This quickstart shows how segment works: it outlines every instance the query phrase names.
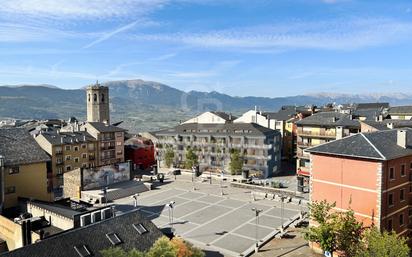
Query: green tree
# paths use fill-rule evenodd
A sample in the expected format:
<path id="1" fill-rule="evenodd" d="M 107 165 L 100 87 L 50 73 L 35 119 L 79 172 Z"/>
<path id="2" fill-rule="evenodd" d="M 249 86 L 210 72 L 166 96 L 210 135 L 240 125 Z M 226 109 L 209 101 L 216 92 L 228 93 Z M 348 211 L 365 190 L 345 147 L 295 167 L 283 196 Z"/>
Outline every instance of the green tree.
<path id="1" fill-rule="evenodd" d="M 171 240 L 164 236 L 157 240 L 151 248 L 146 252 L 142 252 L 135 249 L 129 250 L 131 251 L 126 251 L 119 247 L 110 248 L 101 251 L 102 257 L 203 257 L 205 256 L 204 252 L 200 249 L 187 242 L 180 238 L 176 237 Z"/>
<path id="2" fill-rule="evenodd" d="M 146 254 L 135 249 L 133 249 L 128 252 L 119 247 L 114 247 L 112 248 L 106 249 L 101 251 L 102 256 L 105 257 L 146 257 Z"/>
<path id="3" fill-rule="evenodd" d="M 198 164 L 198 157 L 194 151 L 190 148 L 188 148 L 186 152 L 185 164 L 185 168 L 187 169 L 191 169 L 193 166 Z"/>
<path id="4" fill-rule="evenodd" d="M 178 248 L 170 242 L 170 241 L 167 237 L 163 236 L 164 237 L 159 238 L 147 253 L 147 257 L 177 257 L 178 252 Z"/>
<path id="5" fill-rule="evenodd" d="M 175 154 L 172 147 L 168 146 L 166 148 L 165 155 L 164 159 L 166 167 L 169 168 L 170 168 L 173 163 L 175 156 Z"/>
<path id="6" fill-rule="evenodd" d="M 354 256 L 359 257 L 408 257 L 410 249 L 409 248 L 404 237 L 397 236 L 395 232 L 389 232 L 385 231 L 382 233 L 374 227 L 367 230 L 364 234 L 364 240 L 365 244 L 363 248 Z"/>
<path id="7" fill-rule="evenodd" d="M 234 149 L 231 153 L 230 157 L 230 161 L 229 168 L 232 175 L 237 175 L 241 174 L 243 168 L 243 164 L 244 160 L 243 161 L 243 156 L 240 155 L 240 151 L 238 149 Z"/>
<path id="8" fill-rule="evenodd" d="M 353 256 L 358 252 L 361 247 L 361 238 L 363 229 L 361 223 L 357 221 L 352 210 L 346 211 L 347 212 L 331 211 L 335 207 L 335 203 L 331 204 L 325 201 L 314 202 L 309 205 L 310 215 L 311 220 L 316 224 L 310 227 L 304 234 L 305 239 L 319 244 L 323 251 L 327 251 L 332 253 L 338 251 L 345 256 Z"/>

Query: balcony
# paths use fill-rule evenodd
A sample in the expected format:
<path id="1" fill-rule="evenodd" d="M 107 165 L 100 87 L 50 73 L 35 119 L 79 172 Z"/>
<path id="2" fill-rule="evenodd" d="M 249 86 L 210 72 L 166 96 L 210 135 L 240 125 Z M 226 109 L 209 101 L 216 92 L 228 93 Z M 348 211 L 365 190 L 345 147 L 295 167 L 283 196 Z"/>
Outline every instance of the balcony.
<path id="1" fill-rule="evenodd" d="M 298 131 L 298 136 L 313 137 L 321 137 L 332 138 L 336 138 L 336 132 L 332 131 L 325 131 L 321 132 L 317 131 L 306 131 L 300 130 L 302 131 Z"/>
<path id="2" fill-rule="evenodd" d="M 301 147 L 299 148 L 304 148 L 312 146 L 312 144 L 307 142 L 297 142 L 297 146 Z"/>

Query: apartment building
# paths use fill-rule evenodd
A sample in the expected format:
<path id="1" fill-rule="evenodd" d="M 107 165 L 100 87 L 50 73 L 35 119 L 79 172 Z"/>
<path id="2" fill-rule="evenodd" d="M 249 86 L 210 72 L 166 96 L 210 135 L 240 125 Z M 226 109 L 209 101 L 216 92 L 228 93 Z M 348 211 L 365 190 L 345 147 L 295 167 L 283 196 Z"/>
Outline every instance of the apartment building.
<path id="1" fill-rule="evenodd" d="M 384 130 L 388 130 L 396 128 L 412 128 L 412 120 L 402 120 L 386 119 L 384 120 L 369 120 L 361 121 L 361 132 L 366 132 L 364 133 L 379 131 Z"/>
<path id="2" fill-rule="evenodd" d="M 297 128 L 297 148 L 296 152 L 297 156 L 296 164 L 298 180 L 298 190 L 303 191 L 308 191 L 310 172 L 309 173 L 310 166 L 310 161 L 309 154 L 304 151 L 306 149 L 310 147 L 322 144 L 360 132 L 360 124 L 359 120 L 353 119 L 353 115 L 335 112 L 320 112 L 296 122 Z"/>
<path id="3" fill-rule="evenodd" d="M 404 120 L 411 120 L 412 118 L 412 106 L 395 106 L 388 109 L 388 115 L 389 115 L 391 119 Z"/>
<path id="4" fill-rule="evenodd" d="M 191 123 L 206 124 L 220 124 L 229 123 L 233 122 L 236 118 L 236 117 L 229 113 L 222 112 L 216 111 L 209 111 L 201 114 L 182 123 L 187 124 Z"/>
<path id="5" fill-rule="evenodd" d="M 394 129 L 367 133 L 361 133 L 328 143 L 310 148 L 306 150 L 311 156 L 310 174 L 311 178 L 310 201 L 317 201 L 326 200 L 331 203 L 336 202 L 336 210 L 346 210 L 350 207 L 355 212 L 355 216 L 367 226 L 373 224 L 382 230 L 394 230 L 398 235 L 411 236 L 412 222 L 412 129 Z"/>
<path id="6" fill-rule="evenodd" d="M 91 135 L 97 142 L 97 160 L 96 165 L 100 166 L 113 164 L 125 161 L 124 148 L 124 135 L 126 130 L 109 124 L 104 122 L 88 122 L 81 126 L 81 130 L 85 131 Z"/>
<path id="7" fill-rule="evenodd" d="M 55 131 L 53 132 L 43 132 L 36 137 L 35 139 L 42 149 L 49 154 L 51 158 L 52 180 L 50 185 L 55 193 L 60 192 L 63 185 L 63 173 L 82 167 L 93 167 L 97 165 L 97 140 L 88 133 L 84 131 L 66 132 Z"/>
<path id="8" fill-rule="evenodd" d="M 255 123 L 223 123 L 219 124 L 201 123 L 185 123 L 172 128 L 154 132 L 156 139 L 156 150 L 161 159 L 165 152 L 166 146 L 171 146 L 174 150 L 177 164 L 185 162 L 185 154 L 188 148 L 194 149 L 198 157 L 200 168 L 203 170 L 208 170 L 218 172 L 229 172 L 230 154 L 233 149 L 237 149 L 244 157 L 244 168 L 263 177 L 270 177 L 276 174 L 280 171 L 280 156 L 281 136 L 279 132 L 259 125 Z"/>
<path id="9" fill-rule="evenodd" d="M 307 117 L 313 113 L 312 107 L 306 107 L 284 106 L 277 112 L 264 112 L 258 111 L 256 107 L 255 110 L 251 110 L 245 113 L 238 118 L 234 120 L 234 123 L 256 123 L 264 127 L 271 128 L 269 129 L 277 130 L 281 133 L 282 139 L 281 150 L 282 148 L 282 159 L 292 160 L 295 154 L 295 150 L 296 141 L 295 143 L 296 133 L 295 135 L 296 129 L 295 123 L 299 118 Z"/>
<path id="10" fill-rule="evenodd" d="M 53 200 L 50 190 L 48 190 L 48 182 L 51 177 L 51 171 L 47 169 L 47 164 L 50 160 L 49 156 L 42 150 L 26 129 L 18 128 L 8 128 L 6 129 L 0 129 L 0 212 L 4 209 L 16 206 L 19 197 L 24 197 L 37 199 L 47 201 Z"/>

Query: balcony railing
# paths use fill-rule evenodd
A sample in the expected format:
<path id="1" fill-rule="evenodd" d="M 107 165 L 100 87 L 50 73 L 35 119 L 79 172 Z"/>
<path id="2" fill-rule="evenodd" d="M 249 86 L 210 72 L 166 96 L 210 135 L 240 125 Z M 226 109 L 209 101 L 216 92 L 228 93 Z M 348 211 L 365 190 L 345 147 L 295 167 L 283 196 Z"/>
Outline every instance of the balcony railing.
<path id="1" fill-rule="evenodd" d="M 311 131 L 306 131 L 300 130 L 302 131 L 298 131 L 298 136 L 307 136 L 324 137 L 336 137 L 336 132 L 327 132 Z"/>

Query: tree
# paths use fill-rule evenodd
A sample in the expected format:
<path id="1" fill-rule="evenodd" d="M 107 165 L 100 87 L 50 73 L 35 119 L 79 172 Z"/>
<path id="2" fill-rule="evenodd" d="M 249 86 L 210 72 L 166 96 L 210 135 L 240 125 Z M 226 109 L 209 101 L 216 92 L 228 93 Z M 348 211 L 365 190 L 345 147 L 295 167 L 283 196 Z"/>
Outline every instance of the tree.
<path id="1" fill-rule="evenodd" d="M 229 168 L 232 175 L 236 175 L 241 174 L 243 167 L 243 156 L 240 155 L 240 151 L 238 149 L 234 149 L 231 153 L 230 157 L 230 161 Z"/>
<path id="2" fill-rule="evenodd" d="M 198 164 L 198 157 L 194 151 L 190 148 L 188 148 L 186 152 L 185 161 L 185 167 L 186 169 L 190 169 L 194 166 Z"/>
<path id="3" fill-rule="evenodd" d="M 359 250 L 361 242 L 361 237 L 363 229 L 361 223 L 357 221 L 352 210 L 344 212 L 332 211 L 335 206 L 335 203 L 331 204 L 325 201 L 314 202 L 309 205 L 310 213 L 310 217 L 316 224 L 304 232 L 305 239 L 319 244 L 323 251 L 333 252 L 338 251 L 345 256 L 353 256 Z"/>
<path id="4" fill-rule="evenodd" d="M 404 237 L 398 237 L 395 232 L 389 232 L 385 231 L 382 233 L 374 227 L 367 230 L 364 234 L 364 240 L 365 244 L 359 252 L 354 256 L 359 257 L 408 257 L 410 249 L 409 248 Z"/>
<path id="5" fill-rule="evenodd" d="M 173 163 L 175 155 L 173 150 L 172 147 L 168 146 L 166 148 L 164 160 L 165 160 L 165 164 L 167 168 L 170 168 Z"/>
<path id="6" fill-rule="evenodd" d="M 171 243 L 169 239 L 167 237 L 163 236 L 164 237 L 159 238 L 147 253 L 147 257 L 177 257 L 178 251 L 177 247 Z"/>
<path id="7" fill-rule="evenodd" d="M 180 238 L 176 237 L 171 240 L 164 236 L 157 240 L 151 248 L 146 252 L 142 252 L 135 249 L 129 250 L 131 251 L 126 251 L 119 247 L 110 248 L 101 251 L 102 257 L 203 257 L 205 256 L 204 252 L 200 249 L 195 247 L 191 244 L 187 242 Z"/>
<path id="8" fill-rule="evenodd" d="M 363 230 L 364 230 L 362 224 L 356 220 L 353 210 L 349 209 L 348 211 L 344 212 L 338 212 L 335 218 L 334 224 L 336 235 L 336 248 L 340 251 L 346 256 L 352 257 L 358 252 L 361 247 L 361 241 Z"/>

